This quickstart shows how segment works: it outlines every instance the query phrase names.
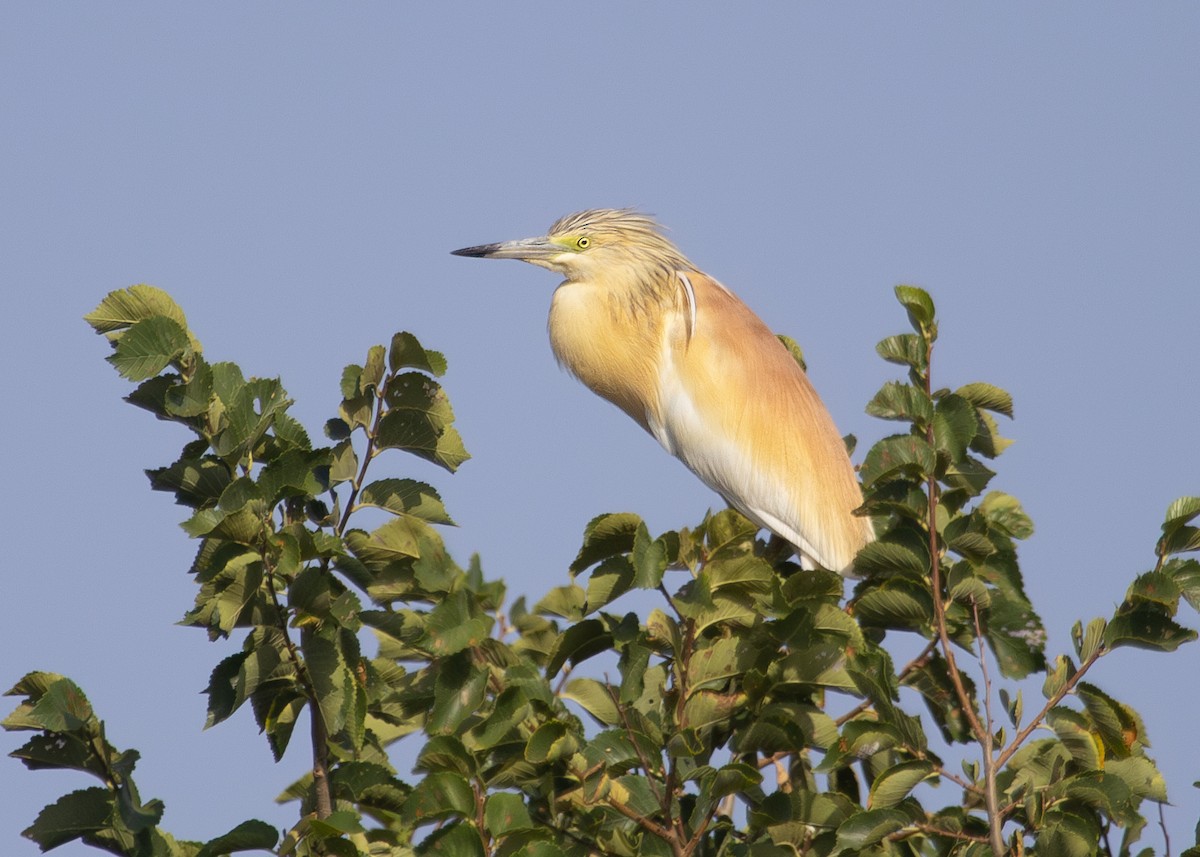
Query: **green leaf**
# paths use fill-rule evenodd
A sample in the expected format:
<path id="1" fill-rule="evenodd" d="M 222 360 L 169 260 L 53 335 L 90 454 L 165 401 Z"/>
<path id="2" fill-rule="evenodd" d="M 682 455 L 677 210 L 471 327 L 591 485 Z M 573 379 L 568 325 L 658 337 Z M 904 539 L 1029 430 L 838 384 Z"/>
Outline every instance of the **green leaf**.
<path id="1" fill-rule="evenodd" d="M 1104 744 L 1106 758 L 1124 758 L 1130 755 L 1130 749 L 1134 743 L 1144 736 L 1139 735 L 1139 723 L 1130 709 L 1108 695 L 1095 685 L 1081 681 L 1077 686 L 1075 692 L 1083 703 L 1097 733 Z"/>
<path id="2" fill-rule="evenodd" d="M 249 820 L 240 824 L 225 834 L 209 841 L 196 853 L 195 857 L 216 857 L 238 851 L 272 850 L 278 840 L 278 832 L 273 826 L 258 820 Z"/>
<path id="3" fill-rule="evenodd" d="M 741 794 L 758 786 L 763 779 L 762 775 L 756 767 L 743 763 L 736 762 L 727 764 L 718 769 L 706 796 L 714 800 L 718 800 L 732 794 Z"/>
<path id="4" fill-rule="evenodd" d="M 978 423 L 975 408 L 964 398 L 951 393 L 943 397 L 937 403 L 932 423 L 935 447 L 948 455 L 951 462 L 958 462 L 964 457 L 969 446 L 974 439 Z"/>
<path id="5" fill-rule="evenodd" d="M 1192 496 L 1183 496 L 1172 502 L 1167 510 L 1163 526 L 1164 533 L 1189 523 L 1198 516 L 1200 516 L 1200 497 Z"/>
<path id="6" fill-rule="evenodd" d="M 553 678 L 567 661 L 575 665 L 592 656 L 612 648 L 613 644 L 613 636 L 599 619 L 586 619 L 570 627 L 557 639 L 546 667 L 546 678 Z"/>
<path id="7" fill-rule="evenodd" d="M 936 336 L 935 315 L 934 302 L 926 291 L 918 287 L 906 285 L 896 285 L 895 290 L 896 299 L 906 308 L 911 325 L 918 333 L 927 336 L 931 342 Z"/>
<path id="8" fill-rule="evenodd" d="M 593 518 L 585 527 L 582 545 L 575 560 L 571 564 L 569 568 L 572 573 L 578 573 L 606 558 L 630 552 L 634 546 L 634 541 L 639 527 L 644 525 L 640 517 L 632 513 L 608 513 Z"/>
<path id="9" fill-rule="evenodd" d="M 807 371 L 807 366 L 804 358 L 802 349 L 794 339 L 788 336 L 781 334 L 776 334 L 776 338 L 782 343 L 792 357 L 803 371 Z"/>
<path id="10" fill-rule="evenodd" d="M 885 338 L 878 343 L 876 347 L 877 353 L 887 362 L 908 366 L 919 371 L 924 369 L 926 360 L 925 347 L 920 337 L 914 334 L 900 334 Z"/>
<path id="11" fill-rule="evenodd" d="M 981 382 L 972 382 L 964 385 L 955 390 L 955 394 L 969 401 L 973 406 L 1004 415 L 1013 418 L 1013 401 L 1011 395 L 1002 389 L 993 385 Z"/>
<path id="12" fill-rule="evenodd" d="M 489 674 L 486 667 L 479 667 L 472 663 L 469 653 L 463 652 L 454 656 L 442 659 L 438 664 L 434 688 L 434 702 L 429 714 L 428 729 L 431 734 L 456 733 L 467 719 L 477 715 L 485 697 Z"/>
<path id="13" fill-rule="evenodd" d="M 561 617 L 569 621 L 576 622 L 583 618 L 583 612 L 586 606 L 586 592 L 576 584 L 571 585 L 552 588 L 535 606 L 534 611 L 539 614 L 547 613 Z"/>
<path id="14" fill-rule="evenodd" d="M 1167 803 L 1168 798 L 1165 780 L 1153 761 L 1145 756 L 1131 755 L 1126 758 L 1110 759 L 1105 762 L 1105 772 L 1122 779 L 1133 794 L 1140 798 L 1145 798 L 1161 803 Z"/>
<path id="15" fill-rule="evenodd" d="M 630 554 L 630 558 L 634 571 L 633 585 L 638 588 L 647 589 L 656 588 L 661 582 L 672 552 L 665 538 L 651 540 L 647 529 L 644 524 L 639 522 Z M 678 554 L 678 546 L 676 542 L 674 553 Z"/>
<path id="16" fill-rule="evenodd" d="M 123 334 L 117 342 L 115 353 L 106 358 L 122 376 L 131 381 L 141 381 L 155 376 L 188 349 L 190 344 L 186 332 L 178 323 L 164 316 L 155 316 L 137 322 Z"/>
<path id="17" fill-rule="evenodd" d="M 445 375 L 447 364 L 444 355 L 439 352 L 425 349 L 414 335 L 403 330 L 393 336 L 388 353 L 388 367 L 394 374 L 403 369 L 418 369 L 437 376 Z"/>
<path id="18" fill-rule="evenodd" d="M 1101 618 L 1096 618 L 1090 621 L 1085 631 L 1081 622 L 1076 622 L 1072 629 L 1072 638 L 1078 659 L 1082 662 L 1090 660 L 1102 646 L 1104 634 L 1108 622 Z"/>
<path id="19" fill-rule="evenodd" d="M 564 722 L 553 720 L 544 723 L 537 728 L 530 737 L 525 748 L 525 758 L 532 763 L 541 764 L 569 757 L 578 749 L 579 741 Z"/>
<path id="20" fill-rule="evenodd" d="M 833 855 L 838 855 L 848 851 L 855 852 L 880 842 L 887 836 L 900 830 L 908 824 L 908 816 L 903 812 L 896 809 L 883 808 L 864 811 L 853 815 L 838 827 Z"/>
<path id="21" fill-rule="evenodd" d="M 347 687 L 353 687 L 353 680 L 334 635 L 327 632 L 304 634 L 301 644 L 306 668 L 319 702 L 320 715 L 323 719 L 328 734 L 334 735 L 346 725 L 347 705 Z"/>
<path id="22" fill-rule="evenodd" d="M 608 686 L 594 679 L 588 678 L 577 678 L 569 681 L 560 694 L 562 698 L 571 700 L 577 703 L 600 723 L 606 726 L 614 726 L 621 720 L 617 706 Z"/>
<path id="23" fill-rule="evenodd" d="M 1172 577 L 1181 594 L 1195 610 L 1200 611 L 1200 562 L 1191 559 L 1185 560 L 1175 559 L 1167 562 L 1163 568 L 1164 573 L 1169 573 Z"/>
<path id="24" fill-rule="evenodd" d="M 494 619 L 482 611 L 467 592 L 460 590 L 447 596 L 429 613 L 426 623 L 426 636 L 430 650 L 436 655 L 449 655 L 471 647 L 479 646 L 490 634 Z"/>
<path id="25" fill-rule="evenodd" d="M 1013 539 L 1027 539 L 1034 533 L 1034 527 L 1032 520 L 1025 512 L 1020 503 L 1015 497 L 999 491 L 991 491 L 981 500 L 977 512 L 994 528 Z"/>
<path id="26" fill-rule="evenodd" d="M 453 521 L 447 513 L 439 493 L 431 486 L 426 483 L 406 478 L 387 478 L 372 482 L 363 488 L 358 497 L 358 505 L 378 507 L 399 515 L 412 515 L 428 522 L 433 523 L 453 525 Z"/>
<path id="27" fill-rule="evenodd" d="M 484 815 L 486 828 L 492 836 L 501 837 L 517 831 L 533 829 L 534 825 L 527 808 L 520 795 L 509 793 L 498 792 L 489 795 L 486 801 Z"/>
<path id="28" fill-rule="evenodd" d="M 419 788 L 415 788 L 405 803 L 404 816 L 411 823 L 417 826 L 430 822 L 452 817 L 469 818 L 474 816 L 475 798 L 470 786 L 465 778 L 455 773 L 442 772 L 430 774 L 423 779 Z"/>
<path id="29" fill-rule="evenodd" d="M 1001 673 L 1008 678 L 1018 679 L 1043 670 L 1045 666 L 1044 650 L 1047 636 L 1040 618 L 1024 598 L 997 588 L 991 595 L 986 632 L 987 638 L 996 656 Z"/>
<path id="30" fill-rule="evenodd" d="M 892 807 L 908 796 L 913 789 L 933 773 L 935 767 L 930 761 L 914 760 L 892 766 L 879 774 L 871 785 L 867 807 L 874 809 Z"/>
<path id="31" fill-rule="evenodd" d="M 186 318 L 181 308 L 165 291 L 146 284 L 137 284 L 124 289 L 110 292 L 96 309 L 84 316 L 84 320 L 98 333 L 106 335 L 111 341 L 119 339 L 122 331 L 142 320 L 154 317 L 165 317 L 173 321 L 184 330 L 188 329 Z M 193 337 L 190 350 L 197 352 L 201 350 L 199 343 Z"/>
<path id="32" fill-rule="evenodd" d="M 861 469 L 861 475 L 864 487 L 900 477 L 923 479 L 934 473 L 937 465 L 934 451 L 924 439 L 913 435 L 895 435 L 878 441 L 867 454 Z"/>
<path id="33" fill-rule="evenodd" d="M 87 772 L 102 779 L 107 778 L 107 770 L 103 760 L 98 756 L 92 743 L 72 732 L 37 733 L 28 742 L 9 754 L 12 758 L 19 759 L 29 770 L 52 769 L 73 769 Z"/>
<path id="34" fill-rule="evenodd" d="M 93 834 L 112 825 L 113 808 L 110 793 L 106 788 L 93 787 L 66 794 L 53 803 L 43 808 L 32 825 L 21 832 L 23 836 L 36 842 L 42 851 L 46 851 L 76 839 Z"/>
<path id="35" fill-rule="evenodd" d="M 1077 669 L 1073 661 L 1065 655 L 1059 655 L 1054 660 L 1047 671 L 1042 690 L 1043 694 L 1047 699 L 1051 699 L 1058 695 L 1067 682 L 1075 675 Z"/>
<path id="36" fill-rule="evenodd" d="M 586 600 L 587 607 L 586 612 L 590 614 L 605 607 L 631 589 L 634 579 L 634 570 L 628 558 L 623 556 L 615 556 L 605 560 L 593 570 L 589 578 Z"/>
<path id="37" fill-rule="evenodd" d="M 904 629 L 917 629 L 929 624 L 933 615 L 932 597 L 927 587 L 905 578 L 890 578 L 864 593 L 856 602 L 855 613 L 861 623 L 878 627 Z"/>
<path id="38" fill-rule="evenodd" d="M 1162 605 L 1147 601 L 1143 601 L 1133 605 L 1123 605 L 1109 623 L 1104 635 L 1105 645 L 1111 650 L 1125 645 L 1157 651 L 1173 651 L 1184 643 L 1197 639 L 1196 631 L 1184 627 L 1172 620 Z"/>
<path id="39" fill-rule="evenodd" d="M 920 550 L 909 545 L 890 541 L 879 540 L 871 543 L 861 550 L 855 560 L 855 571 L 865 577 L 901 575 L 917 578 L 923 577 L 929 570 L 928 549 Z"/>
<path id="40" fill-rule="evenodd" d="M 933 403 L 927 393 L 911 384 L 888 380 L 868 404 L 865 412 L 880 419 L 909 421 L 923 428 L 933 418 Z"/>
<path id="41" fill-rule="evenodd" d="M 485 857 L 485 852 L 479 832 L 469 823 L 456 821 L 434 831 L 419 845 L 416 853 L 424 857 Z"/>

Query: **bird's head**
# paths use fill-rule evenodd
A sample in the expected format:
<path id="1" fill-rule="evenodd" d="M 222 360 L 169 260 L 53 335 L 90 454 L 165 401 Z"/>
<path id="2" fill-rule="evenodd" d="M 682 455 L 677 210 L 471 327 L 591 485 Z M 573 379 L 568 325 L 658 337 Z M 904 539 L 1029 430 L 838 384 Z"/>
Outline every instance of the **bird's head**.
<path id="1" fill-rule="evenodd" d="M 553 224 L 544 236 L 465 248 L 453 251 L 455 255 L 486 258 L 517 259 L 561 273 L 570 281 L 596 280 L 615 276 L 630 275 L 634 278 L 679 270 L 690 270 L 695 268 L 662 233 L 658 225 L 648 216 L 625 209 L 593 209 L 565 216 Z"/>

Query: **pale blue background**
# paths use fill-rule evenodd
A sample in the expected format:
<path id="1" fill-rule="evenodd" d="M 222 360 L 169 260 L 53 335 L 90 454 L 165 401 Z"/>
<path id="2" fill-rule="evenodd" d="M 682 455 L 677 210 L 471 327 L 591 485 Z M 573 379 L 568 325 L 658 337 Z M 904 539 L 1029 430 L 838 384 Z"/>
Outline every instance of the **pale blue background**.
<path id="1" fill-rule="evenodd" d="M 191 543 L 176 526 L 185 511 L 150 490 L 140 470 L 172 461 L 186 435 L 119 401 L 129 387 L 101 360 L 108 350 L 79 318 L 111 290 L 144 280 L 169 290 L 183 305 L 209 356 L 283 378 L 313 435 L 335 406 L 340 367 L 404 327 L 450 357 L 447 383 L 472 460 L 454 477 L 400 457 L 380 464 L 436 482 L 461 526 L 447 537 L 460 561 L 478 549 L 487 572 L 534 596 L 562 581 L 586 520 L 604 510 L 640 511 L 656 531 L 692 523 L 720 501 L 613 408 L 594 398 L 555 367 L 543 332 L 553 276 L 523 265 L 451 258 L 452 248 L 539 233 L 562 213 L 590 206 L 636 206 L 657 214 L 686 253 L 804 346 L 813 378 L 842 429 L 870 442 L 892 428 L 863 415 L 863 405 L 893 371 L 874 356 L 875 341 L 906 326 L 890 288 L 899 281 L 924 285 L 937 299 L 944 332 L 937 361 L 946 385 L 988 379 L 1014 393 L 1018 415 L 997 485 L 1023 499 L 1039 530 L 1022 551 L 1029 589 L 1051 632 L 1050 653 L 1067 650 L 1072 621 L 1110 613 L 1134 573 L 1149 568 L 1159 521 L 1172 498 L 1199 491 L 1196 331 L 1200 308 L 1200 6 L 1193 4 L 574 4 L 7 4 L 0 25 L 0 280 L 3 284 L 2 388 L 4 621 L 0 625 L 0 684 L 36 667 L 70 674 L 87 690 L 118 747 L 139 747 L 142 794 L 166 800 L 165 827 L 180 837 L 209 838 L 250 816 L 289 826 L 295 811 L 269 800 L 305 768 L 303 741 L 276 767 L 248 712 L 203 735 L 204 688 L 211 665 L 233 649 L 172 625 L 192 602 Z M 1200 807 L 1195 723 L 1200 646 L 1169 655 L 1122 651 L 1105 660 L 1090 678 L 1142 711 L 1174 801 L 1166 816 L 1175 854 L 1189 844 Z M 0 851 L 21 857 L 37 850 L 17 836 L 44 803 L 89 781 L 0 761 Z"/>

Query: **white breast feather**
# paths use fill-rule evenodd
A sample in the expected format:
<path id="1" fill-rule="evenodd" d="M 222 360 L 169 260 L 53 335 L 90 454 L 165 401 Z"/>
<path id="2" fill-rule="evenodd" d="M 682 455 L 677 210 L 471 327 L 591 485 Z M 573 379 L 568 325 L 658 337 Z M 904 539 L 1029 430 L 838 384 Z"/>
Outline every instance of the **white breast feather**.
<path id="1" fill-rule="evenodd" d="M 756 471 L 749 453 L 735 438 L 728 437 L 714 427 L 715 422 L 699 411 L 673 365 L 672 330 L 665 331 L 659 378 L 660 419 L 648 412 L 647 419 L 651 432 L 665 450 L 678 458 L 699 478 L 755 523 L 786 539 L 797 548 L 803 559 L 829 567 L 829 558 L 797 529 L 798 515 L 786 486 L 768 474 Z"/>

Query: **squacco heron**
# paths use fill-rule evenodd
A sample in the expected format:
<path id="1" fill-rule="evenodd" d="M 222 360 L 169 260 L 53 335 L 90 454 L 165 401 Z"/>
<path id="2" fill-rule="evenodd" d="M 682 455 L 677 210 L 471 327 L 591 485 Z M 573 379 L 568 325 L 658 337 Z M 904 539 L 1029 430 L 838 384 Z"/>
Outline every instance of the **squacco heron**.
<path id="1" fill-rule="evenodd" d="M 619 407 L 735 509 L 794 546 L 802 563 L 852 575 L 855 553 L 873 538 L 870 520 L 852 513 L 863 502 L 860 488 L 840 434 L 805 373 L 763 321 L 726 287 L 702 272 L 670 242 L 650 217 L 627 210 L 602 209 L 579 212 L 556 221 L 545 236 L 453 250 L 459 256 L 523 260 L 566 276 L 553 295 L 548 323 L 552 349 L 560 364 L 594 392 Z"/>

